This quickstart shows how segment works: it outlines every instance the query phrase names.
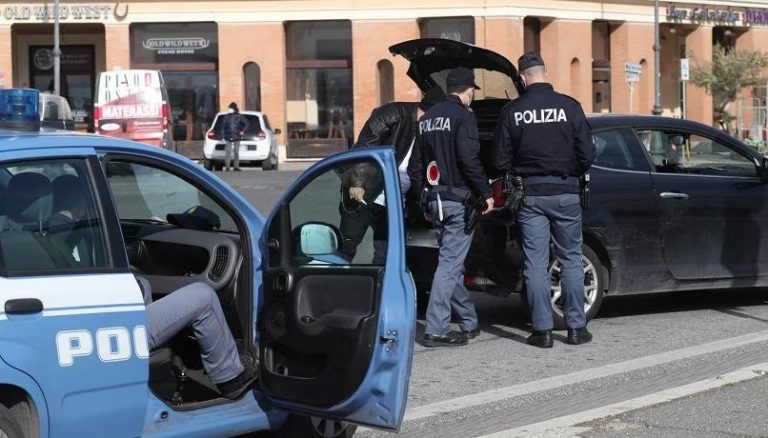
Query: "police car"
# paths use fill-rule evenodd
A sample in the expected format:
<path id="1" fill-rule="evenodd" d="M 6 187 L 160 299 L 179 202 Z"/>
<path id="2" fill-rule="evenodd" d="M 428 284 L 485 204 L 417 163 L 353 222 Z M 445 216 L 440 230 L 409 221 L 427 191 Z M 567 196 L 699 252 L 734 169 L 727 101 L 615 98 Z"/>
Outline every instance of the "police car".
<path id="1" fill-rule="evenodd" d="M 395 159 L 390 149 L 360 149 L 332 156 L 316 164 L 295 181 L 267 220 L 221 179 L 185 158 L 169 151 L 121 139 L 60 131 L 40 131 L 38 97 L 33 89 L 0 90 L 0 264 L 0 408 L 0 436 L 15 437 L 198 437 L 231 436 L 255 431 L 280 430 L 287 436 L 352 436 L 355 423 L 396 430 L 403 418 L 411 366 L 415 320 L 414 285 L 404 261 L 403 223 Z M 148 352 L 146 310 L 136 276 L 146 278 L 158 298 L 193 282 L 204 282 L 216 291 L 242 357 L 258 361 L 259 380 L 243 397 L 233 401 L 221 397 L 204 372 L 193 331 L 183 331 L 157 350 Z M 363 243 L 356 259 L 349 262 L 337 256 L 339 175 L 346 166 L 363 161 L 379 167 L 384 175 L 389 225 L 386 262 L 372 265 Z M 63 230 L 55 227 L 54 215 L 68 215 L 75 225 Z M 69 191 L 59 189 L 65 180 L 79 184 L 77 203 Z"/>

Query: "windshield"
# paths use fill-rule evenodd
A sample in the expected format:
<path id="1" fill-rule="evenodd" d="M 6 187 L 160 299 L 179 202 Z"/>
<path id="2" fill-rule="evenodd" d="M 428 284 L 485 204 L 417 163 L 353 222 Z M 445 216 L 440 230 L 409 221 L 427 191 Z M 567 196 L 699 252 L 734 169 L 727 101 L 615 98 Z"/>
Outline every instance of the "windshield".
<path id="1" fill-rule="evenodd" d="M 255 115 L 245 114 L 241 114 L 248 122 L 248 128 L 244 134 L 245 137 L 253 137 L 258 135 L 262 131 L 260 117 Z M 225 114 L 220 114 L 216 119 L 213 130 L 213 132 L 220 133 L 222 128 L 222 124 L 225 118 Z"/>
<path id="2" fill-rule="evenodd" d="M 501 72 L 488 70 L 477 67 L 474 71 L 476 83 L 481 89 L 475 91 L 475 100 L 486 99 L 513 99 L 519 96 L 512 79 L 506 74 Z M 446 77 L 451 69 L 446 69 L 431 74 L 432 80 L 437 84 L 446 92 Z"/>

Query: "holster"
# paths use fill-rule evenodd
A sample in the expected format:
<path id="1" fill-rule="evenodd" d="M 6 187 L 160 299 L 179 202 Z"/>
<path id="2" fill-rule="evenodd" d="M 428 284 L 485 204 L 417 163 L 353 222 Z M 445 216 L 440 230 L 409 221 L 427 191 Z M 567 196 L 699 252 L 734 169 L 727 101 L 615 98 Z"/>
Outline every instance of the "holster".
<path id="1" fill-rule="evenodd" d="M 589 173 L 585 173 L 579 178 L 580 192 L 580 198 L 581 208 L 588 211 L 590 202 L 590 177 Z"/>
<path id="2" fill-rule="evenodd" d="M 510 173 L 505 174 L 504 186 L 505 198 L 508 199 L 508 207 L 513 214 L 516 214 L 524 204 L 525 198 L 523 178 L 520 176 L 516 176 Z"/>

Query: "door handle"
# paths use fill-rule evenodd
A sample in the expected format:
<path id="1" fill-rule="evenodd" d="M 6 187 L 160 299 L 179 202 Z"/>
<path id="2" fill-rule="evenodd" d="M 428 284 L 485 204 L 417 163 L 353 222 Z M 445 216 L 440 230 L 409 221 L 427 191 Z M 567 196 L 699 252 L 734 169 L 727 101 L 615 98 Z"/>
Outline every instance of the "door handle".
<path id="1" fill-rule="evenodd" d="M 689 197 L 689 195 L 684 193 L 674 192 L 662 192 L 661 194 L 660 192 L 660 197 L 664 199 L 678 199 L 687 200 Z"/>
<path id="2" fill-rule="evenodd" d="M 6 314 L 29 314 L 42 312 L 43 308 L 43 304 L 39 299 L 33 298 L 24 298 L 22 299 L 14 299 L 6 301 L 4 306 Z"/>

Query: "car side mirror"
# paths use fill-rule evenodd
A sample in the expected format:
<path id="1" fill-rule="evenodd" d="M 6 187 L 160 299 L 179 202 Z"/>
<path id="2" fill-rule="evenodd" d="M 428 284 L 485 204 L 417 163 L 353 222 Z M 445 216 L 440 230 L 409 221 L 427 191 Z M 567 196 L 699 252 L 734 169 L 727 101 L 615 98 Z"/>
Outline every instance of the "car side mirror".
<path id="1" fill-rule="evenodd" d="M 310 256 L 326 255 L 333 254 L 339 249 L 340 239 L 340 232 L 331 225 L 320 223 L 308 223 L 301 226 L 299 234 L 299 240 L 301 252 L 305 255 Z"/>
<path id="2" fill-rule="evenodd" d="M 276 135 L 280 135 L 282 133 L 281 129 L 277 128 L 272 132 Z"/>
<path id="3" fill-rule="evenodd" d="M 757 170 L 757 174 L 760 179 L 764 182 L 768 182 L 768 157 L 763 157 L 756 160 Z"/>

